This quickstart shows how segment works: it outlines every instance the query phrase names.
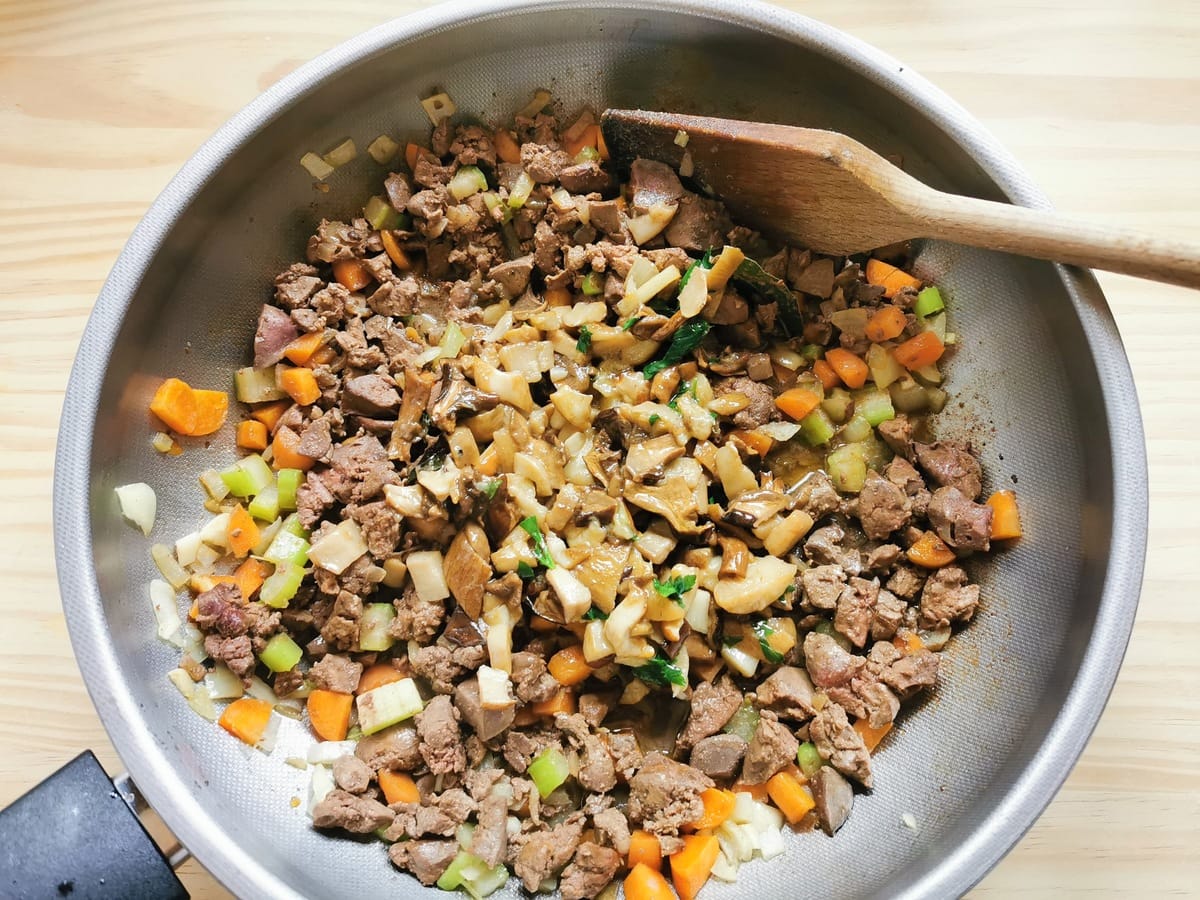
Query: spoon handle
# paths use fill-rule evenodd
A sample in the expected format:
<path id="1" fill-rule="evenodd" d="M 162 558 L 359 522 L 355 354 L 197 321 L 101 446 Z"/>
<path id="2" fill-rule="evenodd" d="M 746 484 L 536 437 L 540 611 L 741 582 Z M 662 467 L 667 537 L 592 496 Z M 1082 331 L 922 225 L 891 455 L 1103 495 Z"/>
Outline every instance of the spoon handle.
<path id="1" fill-rule="evenodd" d="M 1099 225 L 1053 211 L 1029 208 L 948 194 L 931 190 L 909 211 L 913 219 L 920 223 L 922 235 L 968 245 L 1105 270 L 1200 289 L 1200 245 L 1151 237 L 1142 233 Z"/>

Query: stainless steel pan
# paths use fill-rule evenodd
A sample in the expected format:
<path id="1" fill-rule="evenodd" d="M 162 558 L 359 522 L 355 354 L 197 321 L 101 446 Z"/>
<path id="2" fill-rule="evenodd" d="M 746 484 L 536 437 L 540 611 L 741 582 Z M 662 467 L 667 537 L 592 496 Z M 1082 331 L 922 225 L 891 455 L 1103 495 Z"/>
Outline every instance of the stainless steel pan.
<path id="1" fill-rule="evenodd" d="M 448 89 L 465 113 L 490 118 L 523 105 L 534 87 L 547 87 L 567 106 L 659 108 L 836 129 L 903 160 L 908 171 L 938 188 L 1034 206 L 1047 203 L 1020 168 L 967 113 L 896 60 L 816 22 L 753 2 L 454 3 L 382 26 L 342 45 L 277 84 L 223 127 L 171 182 L 131 238 L 98 299 L 68 389 L 57 460 L 55 515 L 59 575 L 70 630 L 84 677 L 114 743 L 142 791 L 187 847 L 234 892 L 245 897 L 368 897 L 419 892 L 416 882 L 392 870 L 378 846 L 318 836 L 290 799 L 303 796 L 308 776 L 281 763 L 308 741 L 301 723 L 288 722 L 272 758 L 247 750 L 192 713 L 164 677 L 175 656 L 156 640 L 145 586 L 154 573 L 146 541 L 118 520 L 111 488 L 127 481 L 147 480 L 159 493 L 159 540 L 190 530 L 203 518 L 195 473 L 232 456 L 232 429 L 176 458 L 162 458 L 148 446 L 147 401 L 160 378 L 177 374 L 196 384 L 220 384 L 245 361 L 257 309 L 275 272 L 298 256 L 318 217 L 349 214 L 381 174 L 365 155 L 333 177 L 329 194 L 315 193 L 298 157 L 351 134 L 362 146 L 377 134 L 419 135 L 428 127 L 417 100 L 435 88 Z M 952 409 L 943 426 L 980 444 L 992 486 L 1017 486 L 1028 534 L 1022 543 L 980 571 L 985 601 L 977 622 L 953 641 L 935 699 L 907 713 L 877 760 L 877 790 L 858 799 L 851 821 L 833 841 L 819 834 L 796 836 L 786 857 L 746 867 L 738 885 L 706 887 L 706 897 L 948 896 L 962 893 L 1006 852 L 1049 802 L 1086 743 L 1117 673 L 1137 604 L 1146 536 L 1146 467 L 1137 400 L 1119 336 L 1101 293 L 1088 273 L 949 245 L 929 245 L 919 255 L 919 270 L 947 287 L 963 346 L 951 370 Z M 916 832 L 901 824 L 905 812 L 916 818 Z"/>

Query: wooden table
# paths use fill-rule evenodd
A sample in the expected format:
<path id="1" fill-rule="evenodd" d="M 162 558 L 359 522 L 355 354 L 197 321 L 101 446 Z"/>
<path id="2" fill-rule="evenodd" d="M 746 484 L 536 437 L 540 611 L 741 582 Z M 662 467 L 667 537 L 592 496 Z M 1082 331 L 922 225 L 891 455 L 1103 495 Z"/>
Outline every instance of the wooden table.
<path id="1" fill-rule="evenodd" d="M 426 5 L 415 0 L 379 4 L 376 0 L 192 0 L 8 0 L 0 5 L 0 364 L 0 616 L 8 642 L 0 655 L 0 807 L 84 748 L 93 747 L 111 772 L 122 769 L 83 689 L 66 632 L 53 569 L 51 525 L 52 459 L 61 398 L 79 335 L 98 289 L 132 228 L 171 175 L 227 117 L 298 64 L 383 19 Z M 1200 612 L 1190 570 L 1200 546 L 1200 351 L 1200 294 L 1101 274 L 1132 360 L 1149 440 L 1151 489 L 1150 549 L 1141 609 L 1119 682 L 1096 734 L 1065 788 L 1019 846 L 976 890 L 975 895 L 1167 896 L 1200 892 Z M 784 4 L 876 44 L 926 75 L 979 117 L 1023 162 L 1057 205 L 1092 217 L 1200 242 L 1200 10 L 1189 0 L 996 0 L 988 4 L 947 0 L 791 1 Z M 227 896 L 194 860 L 182 869 L 187 888 L 199 899 Z"/>

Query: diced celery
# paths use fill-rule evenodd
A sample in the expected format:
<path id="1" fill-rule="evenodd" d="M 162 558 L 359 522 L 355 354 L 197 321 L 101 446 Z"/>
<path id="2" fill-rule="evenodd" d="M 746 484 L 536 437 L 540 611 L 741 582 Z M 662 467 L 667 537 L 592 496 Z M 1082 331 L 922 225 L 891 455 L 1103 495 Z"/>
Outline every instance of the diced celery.
<path id="1" fill-rule="evenodd" d="M 289 395 L 277 386 L 275 366 L 260 368 L 247 367 L 236 371 L 234 378 L 236 398 L 242 403 L 257 403 L 282 399 Z"/>
<path id="2" fill-rule="evenodd" d="M 811 362 L 824 357 L 824 348 L 816 344 L 807 344 L 801 347 L 800 353 Z"/>
<path id="3" fill-rule="evenodd" d="M 512 208 L 507 205 L 503 204 L 498 194 L 489 190 L 483 196 L 485 206 L 494 217 L 497 209 L 501 210 L 499 219 L 502 224 L 508 223 L 511 219 L 513 214 Z"/>
<path id="4" fill-rule="evenodd" d="M 842 388 L 834 388 L 821 403 L 822 408 L 833 422 L 841 423 L 845 421 L 853 407 L 853 402 L 849 393 Z"/>
<path id="5" fill-rule="evenodd" d="M 828 455 L 825 467 L 835 487 L 841 492 L 856 493 L 862 490 L 866 478 L 867 464 L 857 444 L 847 444 L 835 450 Z"/>
<path id="6" fill-rule="evenodd" d="M 409 677 L 368 691 L 358 696 L 356 702 L 360 726 L 364 735 L 370 735 L 422 712 L 423 702 L 415 682 Z"/>
<path id="7" fill-rule="evenodd" d="M 279 502 L 277 485 L 270 484 L 258 492 L 247 508 L 249 513 L 257 519 L 265 521 L 272 521 L 279 515 Z"/>
<path id="8" fill-rule="evenodd" d="M 436 883 L 439 888 L 446 891 L 454 891 L 463 884 L 463 869 L 478 859 L 463 849 L 455 857 Z"/>
<path id="9" fill-rule="evenodd" d="M 834 436 L 835 428 L 829 416 L 822 408 L 818 407 L 801 421 L 801 431 L 809 445 L 815 446 L 827 443 Z"/>
<path id="10" fill-rule="evenodd" d="M 276 474 L 278 505 L 281 510 L 295 510 L 297 506 L 296 496 L 298 488 L 304 477 L 304 473 L 298 469 L 285 469 L 279 470 Z"/>
<path id="11" fill-rule="evenodd" d="M 892 451 L 873 432 L 866 439 L 854 445 L 868 468 L 877 471 L 882 471 L 892 459 L 893 455 Z"/>
<path id="12" fill-rule="evenodd" d="M 509 195 L 508 206 L 512 209 L 519 209 L 525 204 L 533 190 L 535 184 L 531 176 L 523 170 L 518 177 Z"/>
<path id="13" fill-rule="evenodd" d="M 895 358 L 890 349 L 878 344 L 872 344 L 868 349 L 866 356 L 866 361 L 871 374 L 871 379 L 878 388 L 885 389 L 898 380 L 905 376 L 906 371 Z"/>
<path id="14" fill-rule="evenodd" d="M 854 414 L 841 430 L 840 435 L 843 440 L 853 443 L 864 440 L 872 434 L 872 427 L 865 417 L 856 410 Z"/>
<path id="15" fill-rule="evenodd" d="M 221 471 L 220 475 L 232 495 L 239 497 L 253 497 L 273 482 L 274 476 L 268 464 L 257 454 L 250 454 L 231 466 Z"/>
<path id="16" fill-rule="evenodd" d="M 363 210 L 364 216 L 374 230 L 393 230 L 400 227 L 401 215 L 387 200 L 378 196 L 372 196 L 368 201 Z"/>
<path id="17" fill-rule="evenodd" d="M 943 313 L 938 313 L 924 320 L 924 330 L 934 333 L 943 344 L 945 343 L 947 327 L 946 322 L 946 315 Z"/>
<path id="18" fill-rule="evenodd" d="M 724 732 L 737 735 L 748 742 L 752 740 L 757 730 L 760 717 L 756 708 L 749 702 L 744 702 L 733 715 L 723 728 Z"/>
<path id="19" fill-rule="evenodd" d="M 920 291 L 913 308 L 914 314 L 919 318 L 924 318 L 942 311 L 945 307 L 943 299 L 938 288 L 934 286 L 929 286 Z"/>
<path id="20" fill-rule="evenodd" d="M 282 530 L 301 538 L 308 539 L 311 533 L 300 522 L 298 514 L 294 513 L 284 519 Z"/>
<path id="21" fill-rule="evenodd" d="M 488 187 L 486 178 L 481 170 L 475 166 L 462 166 L 451 179 L 448 185 L 449 192 L 458 200 L 463 200 L 481 191 L 486 191 Z"/>
<path id="22" fill-rule="evenodd" d="M 599 152 L 594 146 L 586 145 L 577 153 L 573 160 L 573 164 L 581 164 L 586 162 L 597 161 L 601 159 Z"/>
<path id="23" fill-rule="evenodd" d="M 948 397 L 947 392 L 939 388 L 930 387 L 925 389 L 926 395 L 928 399 L 928 407 L 931 412 L 936 413 L 941 412 L 947 401 Z"/>
<path id="24" fill-rule="evenodd" d="M 268 561 L 278 564 L 288 563 L 303 566 L 308 560 L 309 542 L 305 539 L 296 535 L 287 529 L 287 520 L 280 529 L 262 556 Z"/>
<path id="25" fill-rule="evenodd" d="M 823 764 L 819 753 L 813 742 L 804 742 L 799 747 L 797 753 L 797 764 L 806 777 L 810 778 L 814 776 Z"/>
<path id="26" fill-rule="evenodd" d="M 446 327 L 440 345 L 440 357 L 449 359 L 456 358 L 464 345 L 466 344 L 467 338 L 461 327 L 456 322 L 450 321 Z"/>
<path id="27" fill-rule="evenodd" d="M 259 655 L 260 661 L 270 670 L 277 673 L 291 670 L 300 661 L 303 651 L 287 633 L 278 633 L 269 640 Z"/>
<path id="28" fill-rule="evenodd" d="M 389 650 L 395 641 L 388 635 L 388 628 L 395 615 L 395 607 L 390 603 L 374 603 L 365 605 L 360 622 L 359 648 L 365 652 Z"/>
<path id="29" fill-rule="evenodd" d="M 872 389 L 865 389 L 855 394 L 856 416 L 860 415 L 872 426 L 876 426 L 895 417 L 895 410 L 892 404 L 890 395 L 886 390 Z"/>
<path id="30" fill-rule="evenodd" d="M 276 566 L 275 572 L 265 580 L 260 590 L 259 598 L 263 604 L 273 608 L 286 608 L 298 590 L 305 574 L 305 570 L 302 564 L 285 562 Z"/>
<path id="31" fill-rule="evenodd" d="M 582 278 L 581 289 L 584 294 L 590 296 L 595 296 L 603 293 L 603 283 L 602 276 L 598 273 L 594 272 L 590 272 Z"/>
<path id="32" fill-rule="evenodd" d="M 509 872 L 504 865 L 499 864 L 493 868 L 486 868 L 479 875 L 464 882 L 463 886 L 470 895 L 477 900 L 481 900 L 503 887 L 509 878 Z"/>
<path id="33" fill-rule="evenodd" d="M 570 765 L 565 755 L 555 747 L 550 747 L 545 750 L 528 765 L 528 774 L 538 788 L 541 797 L 545 798 L 565 782 L 570 773 Z"/>
<path id="34" fill-rule="evenodd" d="M 909 376 L 890 384 L 889 391 L 895 409 L 904 413 L 917 413 L 927 411 L 929 399 L 926 389 Z"/>

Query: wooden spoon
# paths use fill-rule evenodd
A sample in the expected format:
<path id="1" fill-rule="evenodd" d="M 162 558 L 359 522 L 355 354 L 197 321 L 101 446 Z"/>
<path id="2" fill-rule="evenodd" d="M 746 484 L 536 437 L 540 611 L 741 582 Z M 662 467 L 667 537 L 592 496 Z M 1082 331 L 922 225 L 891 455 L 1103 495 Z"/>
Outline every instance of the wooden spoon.
<path id="1" fill-rule="evenodd" d="M 632 110 L 607 110 L 601 118 L 605 142 L 618 161 L 644 157 L 686 169 L 685 151 L 690 159 L 693 177 L 723 200 L 735 218 L 773 237 L 831 255 L 851 255 L 913 238 L 932 238 L 1122 273 L 1194 288 L 1200 287 L 1200 247 L 1096 225 L 1058 213 L 943 193 L 919 182 L 859 142 L 834 132 L 771 124 Z M 676 143 L 680 131 L 687 135 L 686 147 Z"/>

